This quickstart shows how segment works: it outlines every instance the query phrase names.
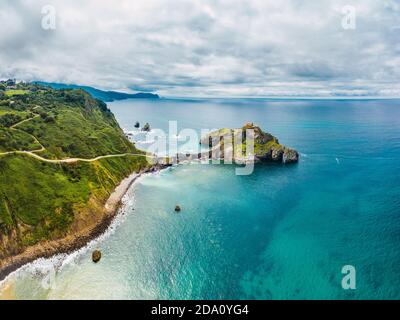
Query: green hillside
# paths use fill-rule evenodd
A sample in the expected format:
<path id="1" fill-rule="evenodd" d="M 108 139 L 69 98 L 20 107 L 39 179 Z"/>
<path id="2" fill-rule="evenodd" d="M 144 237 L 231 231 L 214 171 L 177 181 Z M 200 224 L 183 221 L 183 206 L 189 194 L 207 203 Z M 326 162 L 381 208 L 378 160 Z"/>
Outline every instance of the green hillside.
<path id="1" fill-rule="evenodd" d="M 113 190 L 123 178 L 150 165 L 143 153 L 135 148 L 124 135 L 113 115 L 104 102 L 95 99 L 83 90 L 57 90 L 43 86 L 31 84 L 15 84 L 11 90 L 4 82 L 0 84 L 0 259 L 22 252 L 26 247 L 44 240 L 57 239 L 67 236 L 78 223 L 83 224 L 92 215 L 96 216 Z M 98 160 L 91 162 L 47 162 L 43 160 L 65 160 L 71 158 L 92 159 L 100 156 L 136 154 Z"/>

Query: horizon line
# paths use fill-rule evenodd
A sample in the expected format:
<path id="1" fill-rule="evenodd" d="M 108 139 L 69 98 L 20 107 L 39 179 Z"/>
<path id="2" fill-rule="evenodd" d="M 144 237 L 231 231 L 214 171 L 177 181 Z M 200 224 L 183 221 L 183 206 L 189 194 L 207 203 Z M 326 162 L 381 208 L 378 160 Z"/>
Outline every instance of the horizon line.
<path id="1" fill-rule="evenodd" d="M 240 99 L 263 100 L 400 100 L 400 96 L 328 96 L 330 97 L 322 96 L 161 96 L 160 94 L 160 100 L 165 99 L 187 100 L 206 99 Z M 156 91 L 152 93 L 157 93 Z"/>

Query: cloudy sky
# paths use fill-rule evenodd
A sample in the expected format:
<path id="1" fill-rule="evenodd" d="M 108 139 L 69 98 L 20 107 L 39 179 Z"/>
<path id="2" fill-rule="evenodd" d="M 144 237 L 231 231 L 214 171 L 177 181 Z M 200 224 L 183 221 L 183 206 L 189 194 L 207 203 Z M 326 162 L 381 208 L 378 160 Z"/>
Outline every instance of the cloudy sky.
<path id="1" fill-rule="evenodd" d="M 11 77 L 27 81 L 34 80 L 91 85 L 104 89 L 157 92 L 164 96 L 364 96 L 400 97 L 400 0 L 246 0 L 115 0 L 0 0 L 0 78 Z M 351 23 L 342 11 L 345 6 L 355 7 L 356 29 L 343 28 L 343 22 Z M 44 29 L 50 20 L 44 5 L 52 5 L 55 10 L 55 29 Z"/>

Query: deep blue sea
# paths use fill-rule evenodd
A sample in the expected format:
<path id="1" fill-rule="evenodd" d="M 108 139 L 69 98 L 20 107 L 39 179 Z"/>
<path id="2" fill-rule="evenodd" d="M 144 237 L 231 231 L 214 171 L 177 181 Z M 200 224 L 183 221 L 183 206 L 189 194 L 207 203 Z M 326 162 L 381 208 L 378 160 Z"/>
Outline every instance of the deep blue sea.
<path id="1" fill-rule="evenodd" d="M 296 149 L 301 153 L 300 163 L 293 165 L 264 164 L 256 166 L 254 173 L 248 176 L 237 176 L 233 165 L 183 165 L 141 178 L 132 187 L 125 198 L 122 213 L 110 232 L 84 250 L 67 258 L 65 263 L 42 260 L 12 276 L 16 298 L 80 298 L 171 299 L 400 299 L 400 100 L 164 100 L 159 101 L 127 100 L 109 104 L 121 126 L 127 130 L 134 130 L 135 121 L 150 123 L 151 127 L 168 131 L 168 120 L 177 120 L 178 129 L 191 128 L 198 130 L 206 128 L 241 127 L 245 122 L 252 121 L 279 138 L 281 143 Z M 356 290 L 344 290 L 341 285 L 344 265 L 353 265 L 356 270 Z M 41 275 L 51 262 L 59 266 L 50 287 L 44 286 Z M 99 264 L 92 264 L 90 257 L 92 248 L 102 249 L 103 257 Z M 174 213 L 176 203 L 182 207 L 182 213 Z"/>

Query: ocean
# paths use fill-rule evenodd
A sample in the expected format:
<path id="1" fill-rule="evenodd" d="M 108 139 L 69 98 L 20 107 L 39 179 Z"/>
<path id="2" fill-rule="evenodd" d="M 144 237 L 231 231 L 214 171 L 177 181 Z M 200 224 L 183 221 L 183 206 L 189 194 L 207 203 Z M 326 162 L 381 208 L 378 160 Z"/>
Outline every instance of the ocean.
<path id="1" fill-rule="evenodd" d="M 227 127 L 236 128 L 247 122 L 253 122 L 277 137 L 282 144 L 297 149 L 301 155 L 300 162 L 292 165 L 265 164 L 256 166 L 252 175 L 237 176 L 233 165 L 184 164 L 140 178 L 127 193 L 120 214 L 108 232 L 85 248 L 69 256 L 59 256 L 49 260 L 43 259 L 24 267 L 9 278 L 14 296 L 20 299 L 279 299 L 400 299 L 400 100 L 349 100 L 177 99 L 156 100 L 128 100 L 108 104 L 123 129 L 133 132 L 134 139 L 140 139 L 134 127 L 136 121 L 167 132 L 170 120 L 177 121 L 178 130 L 189 128 L 197 130 Z M 342 268 L 347 265 L 355 266 L 356 274 L 356 290 L 344 290 L 342 286 Z M 102 250 L 103 258 L 99 264 L 91 262 L 91 249 Z M 184 147 L 189 151 L 196 147 L 197 142 Z M 177 204 L 183 209 L 179 214 L 173 210 Z M 138 143 L 139 148 L 147 145 Z"/>

